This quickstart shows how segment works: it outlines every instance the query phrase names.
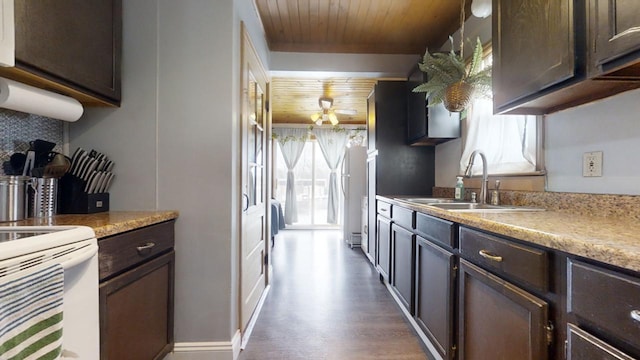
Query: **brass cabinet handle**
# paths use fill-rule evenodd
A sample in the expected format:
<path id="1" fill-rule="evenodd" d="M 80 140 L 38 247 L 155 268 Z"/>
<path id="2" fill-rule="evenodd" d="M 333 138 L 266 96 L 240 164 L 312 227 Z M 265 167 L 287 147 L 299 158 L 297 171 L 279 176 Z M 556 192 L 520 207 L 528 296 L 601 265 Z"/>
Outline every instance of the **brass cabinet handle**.
<path id="1" fill-rule="evenodd" d="M 156 244 L 152 242 L 148 242 L 144 245 L 138 246 L 136 248 L 139 255 L 147 255 L 151 252 L 153 247 L 155 247 Z"/>
<path id="2" fill-rule="evenodd" d="M 482 250 L 479 251 L 479 255 L 487 259 L 497 262 L 502 262 L 503 258 L 500 256 L 492 254 L 487 250 L 482 249 Z"/>
<path id="3" fill-rule="evenodd" d="M 635 321 L 640 322 L 640 310 L 632 310 L 630 313 L 631 318 Z"/>

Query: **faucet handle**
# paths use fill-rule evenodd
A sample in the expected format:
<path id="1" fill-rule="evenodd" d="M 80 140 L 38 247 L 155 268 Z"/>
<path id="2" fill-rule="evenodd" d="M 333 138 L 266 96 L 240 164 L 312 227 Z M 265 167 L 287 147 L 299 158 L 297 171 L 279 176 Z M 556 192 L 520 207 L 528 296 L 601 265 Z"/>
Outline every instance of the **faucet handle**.
<path id="1" fill-rule="evenodd" d="M 472 203 L 476 203 L 477 202 L 476 193 L 477 192 L 471 192 L 471 201 Z"/>
<path id="2" fill-rule="evenodd" d="M 495 183 L 495 190 L 498 191 L 500 187 L 501 183 L 500 184 L 500 180 L 496 180 Z"/>

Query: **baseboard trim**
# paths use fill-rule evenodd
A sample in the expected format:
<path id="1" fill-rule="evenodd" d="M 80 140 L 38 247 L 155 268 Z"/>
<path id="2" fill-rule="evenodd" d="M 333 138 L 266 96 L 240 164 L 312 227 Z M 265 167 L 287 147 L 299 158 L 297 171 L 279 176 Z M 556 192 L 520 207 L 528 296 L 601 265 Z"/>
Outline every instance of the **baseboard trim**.
<path id="1" fill-rule="evenodd" d="M 238 329 L 234 335 L 232 339 L 232 346 L 233 358 L 234 360 L 238 358 L 241 351 L 242 335 L 239 329 Z"/>
<path id="2" fill-rule="evenodd" d="M 173 352 L 165 357 L 165 360 L 234 360 L 238 358 L 240 352 L 241 336 L 239 329 L 230 341 L 212 342 L 181 342 L 175 343 Z"/>
<path id="3" fill-rule="evenodd" d="M 397 305 L 402 312 L 405 318 L 410 324 L 415 332 L 423 343 L 434 359 L 439 360 L 443 360 L 441 356 L 438 352 L 435 347 L 427 337 L 424 333 L 408 310 L 403 306 L 401 301 L 389 283 L 385 281 L 384 283 L 387 289 L 390 294 L 394 299 Z"/>

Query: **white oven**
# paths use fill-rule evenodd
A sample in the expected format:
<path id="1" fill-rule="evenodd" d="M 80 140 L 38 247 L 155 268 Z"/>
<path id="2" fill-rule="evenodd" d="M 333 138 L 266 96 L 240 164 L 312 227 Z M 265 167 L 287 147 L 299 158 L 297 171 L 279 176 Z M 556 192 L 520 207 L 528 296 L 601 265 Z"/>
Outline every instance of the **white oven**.
<path id="1" fill-rule="evenodd" d="M 36 320 L 19 320 L 36 311 L 36 305 L 25 305 L 13 314 L 9 311 L 17 307 L 12 304 L 22 301 L 27 304 L 26 298 L 42 299 L 47 289 L 36 275 L 49 269 L 57 269 L 57 308 L 62 314 L 56 334 L 61 333 L 62 337 L 56 340 L 59 350 L 61 341 L 61 358 L 95 360 L 99 359 L 99 310 L 97 241 L 92 228 L 80 226 L 0 226 L 0 344 L 9 336 L 16 335 L 10 333 L 11 327 L 26 326 L 37 327 L 27 322 Z M 0 349 L 0 351 L 21 351 L 17 349 Z M 2 291 L 18 294 L 12 297 Z M 28 286 L 43 287 L 29 290 Z M 0 358 L 6 358 L 8 353 L 3 356 L 0 352 Z M 45 303 L 42 308 L 51 305 Z"/>

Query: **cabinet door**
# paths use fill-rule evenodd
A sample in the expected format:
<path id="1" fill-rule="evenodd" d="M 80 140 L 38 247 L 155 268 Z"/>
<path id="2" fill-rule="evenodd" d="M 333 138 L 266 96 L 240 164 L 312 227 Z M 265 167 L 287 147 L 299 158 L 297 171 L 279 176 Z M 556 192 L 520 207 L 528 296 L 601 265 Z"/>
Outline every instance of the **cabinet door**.
<path id="1" fill-rule="evenodd" d="M 377 246 L 376 266 L 382 277 L 388 281 L 391 274 L 390 270 L 391 262 L 391 221 L 388 219 L 378 215 L 377 220 L 377 229 L 376 233 L 377 237 Z"/>
<path id="2" fill-rule="evenodd" d="M 14 6 L 14 0 L 0 0 L 0 6 L 2 10 L 0 13 L 0 66 L 14 66 L 15 62 L 14 12 L 13 8 Z"/>
<path id="3" fill-rule="evenodd" d="M 428 103 L 424 93 L 413 93 L 413 88 L 425 82 L 424 75 L 416 65 L 409 75 L 407 83 L 407 142 L 411 145 L 434 145 L 460 137 L 460 114 L 448 112 L 441 103 L 435 106 L 427 107 Z"/>
<path id="4" fill-rule="evenodd" d="M 392 228 L 392 272 L 391 282 L 392 286 L 405 308 L 412 314 L 414 314 L 414 283 L 415 235 L 411 232 L 393 223 Z"/>
<path id="5" fill-rule="evenodd" d="M 445 250 L 418 236 L 417 240 L 416 255 L 415 320 L 429 338 L 443 359 L 453 359 L 453 353 L 454 335 L 453 331 L 454 307 L 453 301 L 455 286 L 455 258 L 451 252 Z"/>
<path id="6" fill-rule="evenodd" d="M 629 0 L 590 0 L 589 15 L 589 29 L 592 40 L 593 61 L 595 66 L 602 66 L 606 67 L 606 63 L 620 57 L 628 54 L 634 51 L 640 50 L 640 11 L 637 1 Z"/>
<path id="7" fill-rule="evenodd" d="M 493 0 L 493 37 L 492 41 L 493 61 L 493 91 L 494 111 L 499 111 L 511 103 L 534 94 L 553 85 L 573 77 L 575 70 L 575 56 L 573 20 L 573 0 L 544 1 L 540 0 Z"/>
<path id="8" fill-rule="evenodd" d="M 501 359 L 544 360 L 548 358 L 547 326 L 548 322 L 548 304 L 544 301 L 464 260 L 460 260 L 459 305 L 459 341 L 460 359 L 470 360 L 481 359 Z"/>
<path id="9" fill-rule="evenodd" d="M 115 103 L 120 103 L 120 66 L 122 34 L 122 0 L 15 0 L 15 45 L 16 67 L 23 69 L 42 77 L 111 100 Z"/>
<path id="10" fill-rule="evenodd" d="M 141 359 L 161 359 L 173 349 L 174 254 L 174 250 L 109 280 L 100 285 L 100 360 Z"/>
<path id="11" fill-rule="evenodd" d="M 367 237 L 366 255 L 370 262 L 375 265 L 377 264 L 377 219 L 376 196 L 375 185 L 376 187 L 376 165 L 375 156 L 369 156 L 367 159 Z"/>

